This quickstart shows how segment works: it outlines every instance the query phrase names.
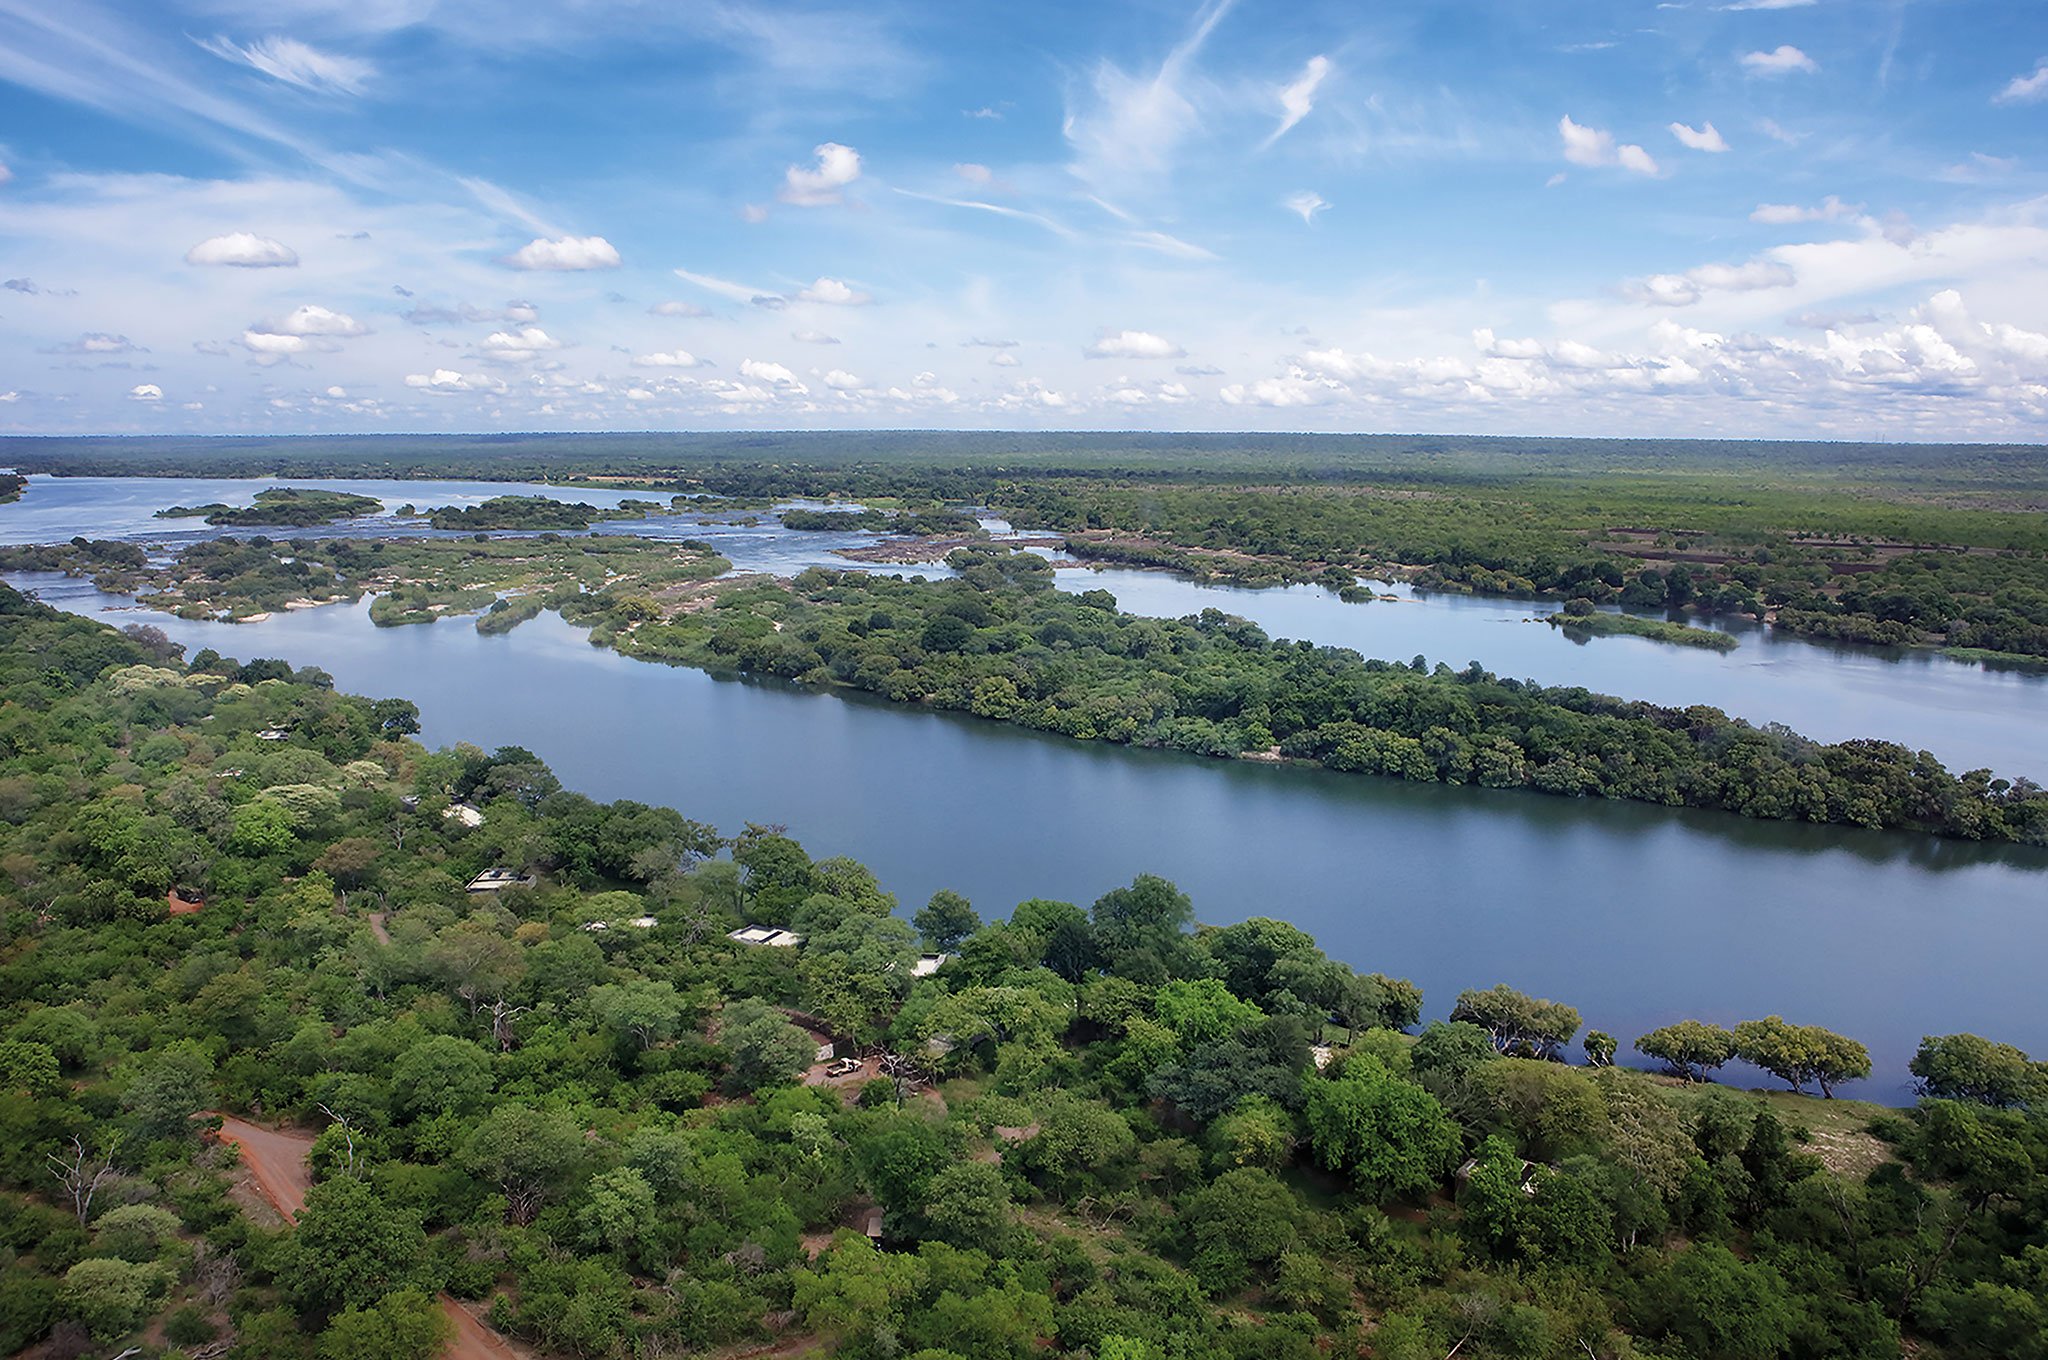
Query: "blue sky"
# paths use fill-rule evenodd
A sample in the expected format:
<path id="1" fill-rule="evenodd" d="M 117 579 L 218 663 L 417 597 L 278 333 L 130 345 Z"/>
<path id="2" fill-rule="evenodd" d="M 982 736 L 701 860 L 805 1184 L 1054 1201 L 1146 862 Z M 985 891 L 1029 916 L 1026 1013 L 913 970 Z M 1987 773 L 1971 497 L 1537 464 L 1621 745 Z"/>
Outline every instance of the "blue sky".
<path id="1" fill-rule="evenodd" d="M 1746 0 L 1677 4 L 1539 0 L 811 6 L 619 0 L 0 0 L 0 431 L 186 433 L 719 428 L 1273 429 L 2042 441 L 2048 424 L 2048 6 L 2014 0 Z"/>

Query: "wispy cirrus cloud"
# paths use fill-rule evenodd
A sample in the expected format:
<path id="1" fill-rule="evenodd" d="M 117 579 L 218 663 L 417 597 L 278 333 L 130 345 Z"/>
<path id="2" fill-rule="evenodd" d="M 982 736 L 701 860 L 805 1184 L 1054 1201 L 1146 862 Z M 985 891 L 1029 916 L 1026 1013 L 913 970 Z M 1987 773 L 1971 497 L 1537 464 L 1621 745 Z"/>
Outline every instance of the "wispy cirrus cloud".
<path id="1" fill-rule="evenodd" d="M 315 93 L 361 95 L 377 73 L 373 64 L 360 58 L 325 52 L 291 37 L 272 35 L 241 45 L 223 36 L 195 40 L 202 48 L 223 59 L 247 67 L 282 82 Z"/>
<path id="2" fill-rule="evenodd" d="M 1313 110 L 1316 91 L 1332 71 L 1332 63 L 1327 56 L 1319 54 L 1309 59 L 1300 75 L 1292 82 L 1276 91 L 1282 112 L 1279 124 L 1259 146 L 1262 150 L 1270 147 L 1305 118 Z"/>

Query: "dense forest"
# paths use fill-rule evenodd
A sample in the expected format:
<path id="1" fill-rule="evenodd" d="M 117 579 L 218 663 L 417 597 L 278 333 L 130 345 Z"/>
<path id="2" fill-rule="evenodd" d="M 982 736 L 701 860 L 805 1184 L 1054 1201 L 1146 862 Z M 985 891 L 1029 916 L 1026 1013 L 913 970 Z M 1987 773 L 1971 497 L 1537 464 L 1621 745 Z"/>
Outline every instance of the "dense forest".
<path id="1" fill-rule="evenodd" d="M 446 1343 L 439 1293 L 474 1301 L 495 1326 L 549 1354 L 614 1357 L 815 1353 L 886 1360 L 1529 1357 L 2020 1357 L 2048 1355 L 2048 1146 L 2042 1066 L 1977 1035 L 1931 1035 L 1913 1065 L 1928 1097 L 1914 1110 L 1730 1090 L 1705 1080 L 1733 1057 L 1823 1093 L 1869 1071 L 1854 1039 L 1767 1016 L 1727 1029 L 1686 1021 L 1634 1041 L 1665 1075 L 1614 1066 L 1618 1045 L 1565 1003 L 1477 985 L 1417 1035 L 1422 995 L 1396 976 L 1358 973 L 1279 920 L 1206 927 L 1169 880 L 1144 875 L 1087 906 L 1032 899 L 996 922 L 942 891 L 909 918 L 858 862 L 813 859 L 780 827 L 746 826 L 730 837 L 668 809 L 579 797 L 525 749 L 425 751 L 411 703 L 353 698 L 281 661 L 191 657 L 146 625 L 115 633 L 0 588 L 0 1120 L 0 1349 L 38 1354 L 428 1357 Z M 314 1184 L 294 1225 L 252 1215 L 247 1173 L 207 1132 L 223 1111 L 307 1130 Z M 742 946 L 727 935 L 744 922 L 792 930 L 795 947 Z M 836 1078 L 817 1059 L 821 1040 L 863 1059 Z"/>

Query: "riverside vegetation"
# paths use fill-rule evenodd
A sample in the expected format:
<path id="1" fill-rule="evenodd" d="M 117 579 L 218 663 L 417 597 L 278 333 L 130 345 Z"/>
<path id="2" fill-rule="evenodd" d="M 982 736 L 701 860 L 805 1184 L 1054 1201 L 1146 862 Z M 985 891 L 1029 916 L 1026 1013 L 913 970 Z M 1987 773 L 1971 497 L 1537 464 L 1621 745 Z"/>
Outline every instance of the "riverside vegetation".
<path id="1" fill-rule="evenodd" d="M 76 541 L 67 548 L 0 549 L 0 567 L 69 569 L 190 617 L 239 617 L 293 603 L 352 598 L 381 584 L 369 616 L 384 627 L 486 609 L 478 630 L 503 633 L 550 607 L 626 656 L 866 690 L 900 703 L 920 703 L 1073 737 L 1218 755 L 1304 760 L 1346 772 L 1723 810 L 1744 816 L 1926 832 L 1965 839 L 2048 844 L 2048 792 L 2027 778 L 1978 769 L 1953 775 L 1931 755 L 1875 739 L 1819 744 L 1775 723 L 1759 728 L 1704 704 L 1678 709 L 1497 676 L 1479 667 L 1367 659 L 1352 650 L 1270 639 L 1259 627 L 1215 609 L 1174 621 L 1124 615 L 1110 591 L 1057 592 L 1045 558 L 996 546 L 956 549 L 946 557 L 958 579 L 938 582 L 811 568 L 787 583 L 757 577 L 712 581 L 730 565 L 701 543 L 545 535 L 483 541 L 215 540 L 187 547 L 170 568 L 148 568 L 132 545 Z M 1705 630 L 1645 624 L 1713 639 Z"/>
<path id="2" fill-rule="evenodd" d="M 1086 907 L 1033 899 L 995 923 L 944 891 L 911 918 L 858 862 L 814 859 L 778 827 L 748 826 L 729 838 L 672 810 L 578 797 L 523 748 L 423 750 L 412 704 L 339 695 L 319 672 L 180 652 L 149 626 L 117 632 L 0 591 L 0 1349 L 58 1355 L 203 1346 L 228 1357 L 423 1360 L 440 1346 L 434 1291 L 487 1301 L 494 1324 L 555 1356 L 830 1354 L 865 1360 L 1313 1360 L 1317 1357 L 1657 1360 L 2048 1356 L 2048 1132 L 2042 1067 L 2014 1048 L 1968 1034 L 1929 1036 L 1913 1066 L 1927 1097 L 1910 1111 L 1698 1082 L 1734 1052 L 1797 1086 L 1833 1086 L 1868 1069 L 1853 1039 L 1770 1017 L 1725 1030 L 1693 1022 L 1636 1040 L 1685 1082 L 1612 1066 L 1617 1040 L 1587 1031 L 1569 1004 L 1476 986 L 1416 1036 L 1422 995 L 1395 976 L 1356 973 L 1279 920 L 1204 927 L 1170 881 L 1145 875 Z M 214 1109 L 316 1129 L 312 1189 L 295 1226 L 265 1227 L 238 1212 L 234 1155 L 203 1138 Z M 809 1085 L 818 1032 L 872 1055 L 860 1081 Z M 743 920 L 799 930 L 799 948 L 745 948 L 724 934 Z M 533 879 L 491 894 L 464 887 L 491 866 Z M 913 975 L 920 947 L 953 955 L 934 976 Z"/>

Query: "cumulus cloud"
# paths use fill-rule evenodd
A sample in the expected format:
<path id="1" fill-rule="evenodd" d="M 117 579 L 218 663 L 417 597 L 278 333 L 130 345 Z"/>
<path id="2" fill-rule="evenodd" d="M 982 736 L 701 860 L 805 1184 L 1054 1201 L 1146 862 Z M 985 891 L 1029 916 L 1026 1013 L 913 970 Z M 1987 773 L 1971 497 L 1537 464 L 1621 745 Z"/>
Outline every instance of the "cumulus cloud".
<path id="1" fill-rule="evenodd" d="M 1282 201 L 1282 206 L 1287 210 L 1300 216 L 1306 224 L 1312 225 L 1316 214 L 1330 206 L 1319 194 L 1309 190 L 1302 190 L 1290 195 Z"/>
<path id="2" fill-rule="evenodd" d="M 2028 75 L 2014 77 L 1994 98 L 1995 103 L 2030 103 L 2048 99 L 2048 58 L 2038 63 L 2035 70 Z"/>
<path id="3" fill-rule="evenodd" d="M 658 301 L 648 309 L 651 315 L 680 318 L 702 317 L 709 315 L 708 310 L 696 304 L 685 301 Z"/>
<path id="4" fill-rule="evenodd" d="M 783 202 L 802 207 L 826 206 L 842 202 L 844 188 L 859 179 L 861 174 L 861 159 L 855 148 L 828 141 L 814 148 L 815 166 L 808 168 L 796 165 L 789 166 L 776 196 Z"/>
<path id="5" fill-rule="evenodd" d="M 540 326 L 528 326 L 515 332 L 507 331 L 493 332 L 482 343 L 481 349 L 490 357 L 502 360 L 516 360 L 529 358 L 542 353 L 562 348 L 563 342 L 551 336 Z"/>
<path id="6" fill-rule="evenodd" d="M 1000 350 L 990 355 L 988 362 L 991 366 L 1010 367 L 1016 367 L 1021 366 L 1021 361 L 1017 355 L 1008 351 Z"/>
<path id="7" fill-rule="evenodd" d="M 39 349 L 39 353 L 57 355 L 106 356 L 147 351 L 124 335 L 101 333 L 85 333 L 75 340 Z"/>
<path id="8" fill-rule="evenodd" d="M 1605 130 L 1577 124 L 1566 114 L 1560 119 L 1559 128 L 1565 158 L 1572 163 L 1590 167 L 1618 167 L 1633 173 L 1654 176 L 1660 172 L 1657 163 L 1641 146 L 1633 144 L 1617 144 L 1612 134 Z"/>
<path id="9" fill-rule="evenodd" d="M 742 376 L 758 383 L 765 383 L 792 390 L 798 393 L 807 393 L 808 389 L 789 368 L 779 364 L 749 358 L 743 361 L 740 369 Z"/>
<path id="10" fill-rule="evenodd" d="M 438 368 L 427 374 L 410 374 L 405 377 L 407 387 L 437 395 L 447 395 L 475 392 L 501 394 L 508 390 L 502 381 L 483 374 L 464 374 L 456 370 Z"/>
<path id="11" fill-rule="evenodd" d="M 1084 357 L 1092 358 L 1153 359 L 1173 359 L 1185 357 L 1185 349 L 1164 337 L 1142 331 L 1124 330 L 1113 333 L 1104 332 L 1095 343 L 1084 349 Z"/>
<path id="12" fill-rule="evenodd" d="M 368 328 L 352 317 L 315 304 L 303 304 L 281 320 L 270 321 L 253 328 L 278 335 L 352 337 L 368 333 Z"/>
<path id="13" fill-rule="evenodd" d="M 1697 131 L 1685 123 L 1674 122 L 1669 125 L 1669 129 L 1681 144 L 1691 149 L 1712 153 L 1725 152 L 1732 149 L 1711 122 L 1705 122 Z"/>
<path id="14" fill-rule="evenodd" d="M 500 263 L 519 270 L 562 272 L 617 268 L 622 262 L 618 252 L 608 241 L 599 236 L 571 237 L 557 239 L 537 238 L 510 255 L 500 257 Z"/>
<path id="15" fill-rule="evenodd" d="M 807 329 L 791 332 L 791 339 L 804 343 L 823 345 L 836 345 L 842 342 L 837 337 L 821 331 Z"/>
<path id="16" fill-rule="evenodd" d="M 963 342 L 963 346 L 970 347 L 983 347 L 997 349 L 1009 349 L 1016 348 L 1021 343 L 1017 340 L 1004 338 L 990 339 L 976 337 Z"/>
<path id="17" fill-rule="evenodd" d="M 1256 380 L 1249 384 L 1233 384 L 1221 388 L 1219 394 L 1226 404 L 1278 408 L 1321 405 L 1343 391 L 1342 385 L 1331 380 L 1320 380 L 1298 371 L 1283 376 Z"/>
<path id="18" fill-rule="evenodd" d="M 1794 286 L 1798 281 L 1795 271 L 1783 263 L 1758 259 L 1739 265 L 1709 264 L 1678 274 L 1651 275 L 1630 285 L 1625 291 L 1637 300 L 1653 306 L 1689 306 L 1698 302 L 1710 291 L 1742 292 Z"/>
<path id="19" fill-rule="evenodd" d="M 873 301 L 871 295 L 854 289 L 842 280 L 821 276 L 810 286 L 800 291 L 796 296 L 804 301 L 841 306 L 859 306 Z"/>
<path id="20" fill-rule="evenodd" d="M 979 185 L 990 185 L 993 180 L 993 173 L 988 166 L 976 163 L 956 163 L 953 167 L 954 173 L 964 180 Z"/>
<path id="21" fill-rule="evenodd" d="M 162 400 L 163 396 L 162 388 L 155 384 L 140 384 L 131 388 L 128 394 L 130 400 L 142 402 L 154 402 Z"/>
<path id="22" fill-rule="evenodd" d="M 1261 146 L 1270 146 L 1305 118 L 1313 109 L 1316 90 L 1331 71 L 1332 65 L 1327 57 L 1319 54 L 1310 59 L 1296 79 L 1276 92 L 1281 108 L 1281 121 Z"/>
<path id="23" fill-rule="evenodd" d="M 70 297 L 78 295 L 76 289 L 54 289 L 39 284 L 33 279 L 24 277 L 7 279 L 0 286 L 8 290 L 28 295 L 39 295 L 57 297 Z"/>
<path id="24" fill-rule="evenodd" d="M 865 386 L 864 380 L 844 370 L 834 369 L 824 374 L 823 381 L 826 386 L 836 391 L 855 391 Z"/>
<path id="25" fill-rule="evenodd" d="M 248 232 L 237 232 L 204 240 L 190 249 L 185 256 L 187 264 L 206 266 L 227 266 L 247 268 L 294 267 L 299 264 L 299 256 L 291 248 L 273 239 L 260 237 Z"/>
<path id="26" fill-rule="evenodd" d="M 1818 70 L 1818 64 L 1799 48 L 1786 44 L 1770 52 L 1756 51 L 1745 53 L 1739 60 L 1745 72 L 1758 76 L 1779 76 L 1797 72 L 1810 73 Z"/>
<path id="27" fill-rule="evenodd" d="M 453 308 L 421 305 L 400 314 L 402 319 L 411 324 L 423 325 L 463 323 L 479 324 L 524 323 L 538 320 L 539 310 L 530 303 L 515 299 L 508 301 L 502 309 L 484 309 L 464 302 Z"/>
<path id="28" fill-rule="evenodd" d="M 243 46 L 219 35 L 211 40 L 194 39 L 205 49 L 226 60 L 247 66 L 277 80 L 317 93 L 359 94 L 376 72 L 371 63 L 353 57 L 322 52 L 294 38 L 272 35 Z"/>
<path id="29" fill-rule="evenodd" d="M 1203 377 L 1222 376 L 1225 372 L 1220 368 L 1208 365 L 1177 365 L 1174 372 L 1184 376 Z"/>
<path id="30" fill-rule="evenodd" d="M 1852 217 L 1861 210 L 1861 205 L 1844 204 L 1837 196 L 1829 195 L 1820 205 L 1811 207 L 1787 204 L 1760 204 L 1750 215 L 1750 221 L 1768 224 L 1788 224 L 1824 221 L 1835 221 Z"/>
<path id="31" fill-rule="evenodd" d="M 658 352 L 637 356 L 631 362 L 636 366 L 658 368 L 676 368 L 685 369 L 699 367 L 704 361 L 686 351 L 679 349 L 671 352 Z"/>

